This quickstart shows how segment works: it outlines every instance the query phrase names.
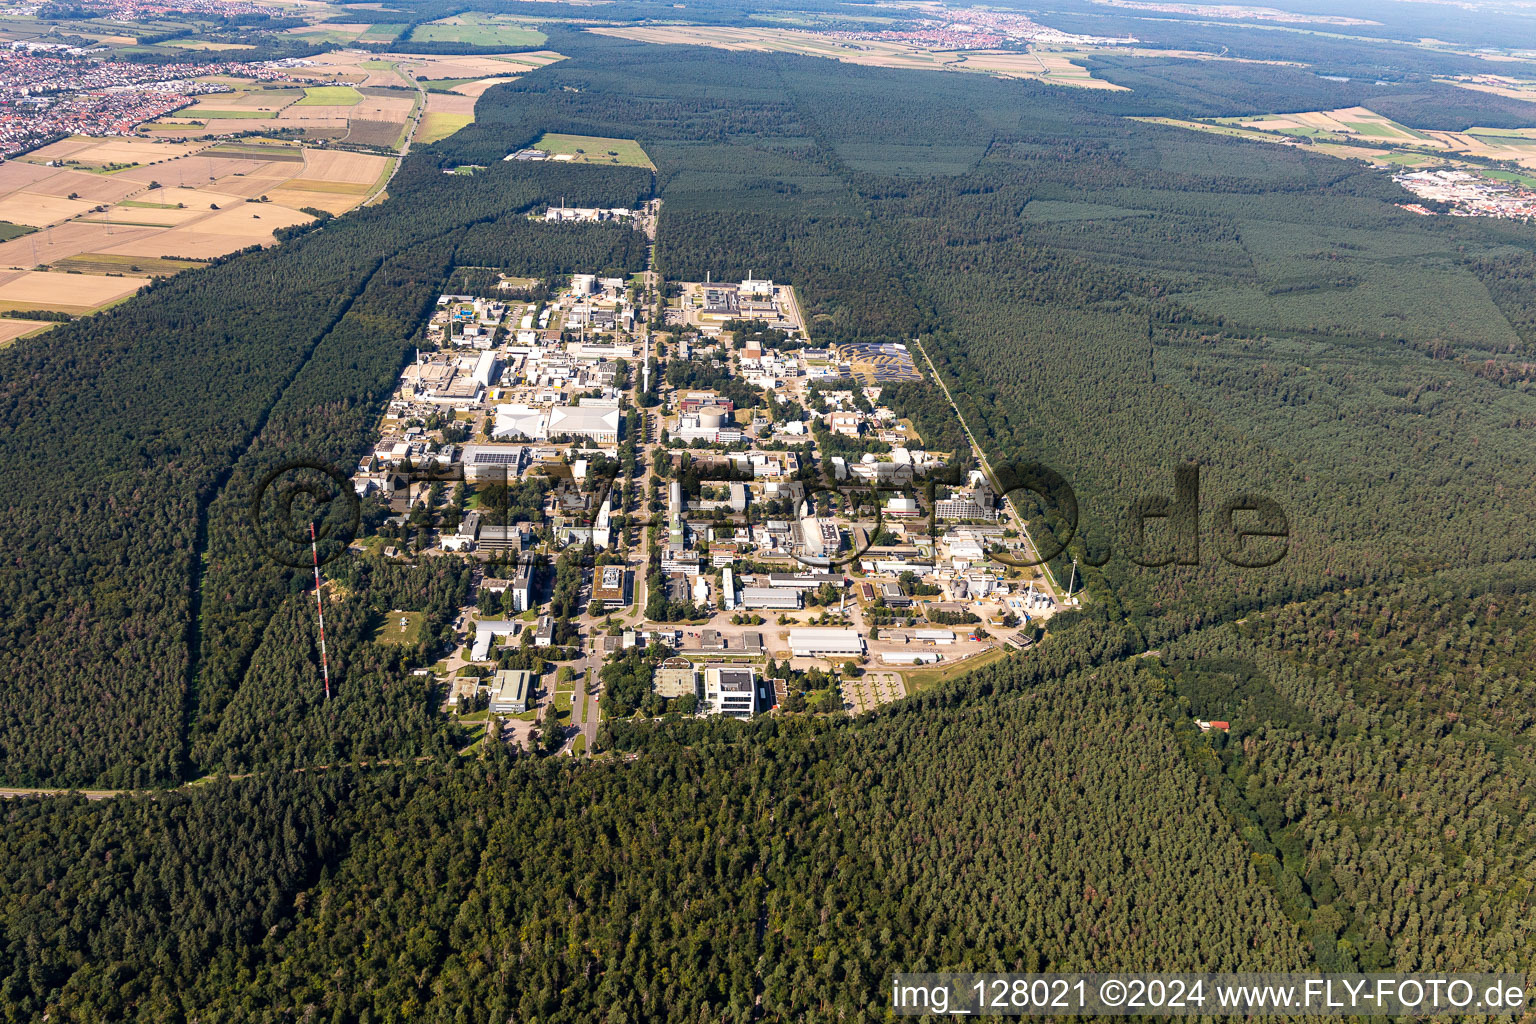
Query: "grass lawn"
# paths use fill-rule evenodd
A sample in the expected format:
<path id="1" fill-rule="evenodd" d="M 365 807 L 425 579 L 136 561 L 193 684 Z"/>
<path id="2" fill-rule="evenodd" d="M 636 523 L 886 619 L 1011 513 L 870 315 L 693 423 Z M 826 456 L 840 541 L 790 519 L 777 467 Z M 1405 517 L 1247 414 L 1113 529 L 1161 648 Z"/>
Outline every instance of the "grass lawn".
<path id="1" fill-rule="evenodd" d="M 574 157 L 574 162 L 643 167 L 654 170 L 655 166 L 636 140 L 547 133 L 534 144 L 534 148 L 555 155 L 569 155 Z"/>
<path id="2" fill-rule="evenodd" d="M 393 610 L 385 616 L 373 638 L 377 642 L 382 644 L 413 645 L 420 642 L 425 618 L 424 613 Z"/>
<path id="3" fill-rule="evenodd" d="M 572 744 L 572 750 L 573 754 L 578 755 L 585 753 L 587 744 L 586 735 L 583 733 L 577 735 Z"/>
<path id="4" fill-rule="evenodd" d="M 305 88 L 305 96 L 297 101 L 297 105 L 317 106 L 321 105 L 344 106 L 356 105 L 361 102 L 362 96 L 353 86 L 315 86 Z"/>
<path id="5" fill-rule="evenodd" d="M 915 694 L 922 690 L 965 674 L 972 670 L 997 661 L 1007 656 L 1008 650 L 1000 647 L 958 662 L 936 668 L 903 673 L 908 693 Z"/>

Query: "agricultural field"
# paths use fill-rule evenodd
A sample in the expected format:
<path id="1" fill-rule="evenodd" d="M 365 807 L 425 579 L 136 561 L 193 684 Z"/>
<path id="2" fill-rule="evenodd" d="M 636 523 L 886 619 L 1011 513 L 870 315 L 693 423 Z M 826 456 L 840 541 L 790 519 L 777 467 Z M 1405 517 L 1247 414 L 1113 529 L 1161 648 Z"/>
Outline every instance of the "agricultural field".
<path id="1" fill-rule="evenodd" d="M 237 132 L 300 131 L 307 141 L 334 140 L 392 149 L 397 146 L 417 98 L 400 77 L 392 74 L 383 86 L 326 85 L 240 94 L 240 99 L 226 98 L 226 93 L 207 97 L 197 104 L 147 124 L 143 130 L 156 138 L 168 132 L 178 138 L 203 139 Z"/>
<path id="2" fill-rule="evenodd" d="M 9 226 L 0 233 L 0 272 L 44 272 L 76 271 L 88 275 L 120 275 L 130 289 L 149 276 L 175 273 L 193 264 L 179 258 L 208 259 L 253 245 L 271 245 L 276 230 L 312 220 L 306 209 L 342 214 L 369 199 L 392 169 L 394 158 L 376 154 L 317 149 L 278 143 L 70 138 L 0 166 L 0 220 Z M 91 173 L 74 167 L 119 162 L 125 167 L 112 173 Z M 88 289 L 67 311 L 85 311 L 99 304 Z M 0 300 L 32 304 L 12 287 Z M 49 160 L 68 163 L 68 167 L 45 167 Z M 55 308 L 25 304 L 9 308 Z"/>
<path id="3" fill-rule="evenodd" d="M 425 112 L 415 140 L 421 144 L 429 144 L 446 138 L 474 121 L 475 98 L 454 93 L 433 93 L 428 98 Z"/>
<path id="4" fill-rule="evenodd" d="M 478 46 L 497 46 L 516 47 L 537 46 L 547 41 L 547 35 L 534 26 L 514 19 L 474 12 L 468 12 L 418 26 L 409 38 L 413 41 L 463 43 Z"/>
<path id="5" fill-rule="evenodd" d="M 40 332 L 51 328 L 52 324 L 42 321 L 7 317 L 0 319 L 0 347 L 7 345 L 18 338 L 36 332 Z"/>
<path id="6" fill-rule="evenodd" d="M 1463 132 L 1413 129 L 1359 105 L 1335 110 L 1265 115 L 1257 117 L 1215 119 L 1213 126 L 1248 129 L 1256 133 L 1273 133 L 1310 141 L 1331 155 L 1341 155 L 1341 144 L 1365 144 L 1391 152 L 1414 154 L 1414 164 L 1429 162 L 1435 157 L 1464 157 L 1482 160 L 1508 160 L 1536 169 L 1536 128 L 1504 129 L 1473 127 Z M 1389 162 L 1404 163 L 1400 157 Z"/>
<path id="7" fill-rule="evenodd" d="M 643 167 L 654 170 L 654 164 L 636 140 L 547 133 L 536 142 L 533 148 L 552 154 L 556 158 L 568 158 L 571 162 Z"/>
<path id="8" fill-rule="evenodd" d="M 944 70 L 976 73 L 1005 78 L 1027 79 L 1074 87 L 1124 92 L 1124 87 L 1093 76 L 1086 68 L 1075 62 L 1087 55 L 1078 51 L 1057 51 L 1037 48 L 1027 51 L 934 49 L 887 39 L 848 39 L 810 31 L 691 25 L 596 27 L 591 32 L 652 43 L 705 45 L 721 49 L 789 53 L 828 58 L 865 66 L 910 70 Z M 1101 52 L 1132 52 L 1122 48 L 1104 48 Z M 1206 54 L 1189 54 L 1193 58 L 1208 58 Z"/>
<path id="9" fill-rule="evenodd" d="M 407 80 L 436 81 L 460 79 L 466 84 L 490 77 L 507 77 L 529 72 L 564 58 L 561 54 L 548 50 L 496 55 L 431 55 L 350 51 L 337 51 L 313 56 L 304 66 L 291 69 L 291 73 L 310 82 L 354 86 L 360 89 L 370 87 L 402 87 Z"/>
<path id="10" fill-rule="evenodd" d="M 297 102 L 300 106 L 352 106 L 362 102 L 362 96 L 356 89 L 349 86 L 317 86 L 306 87 L 304 97 Z"/>
<path id="11" fill-rule="evenodd" d="M 13 271 L 0 274 L 0 312 L 50 310 L 77 314 L 88 313 L 132 294 L 145 283 L 143 278 L 126 276 L 122 277 L 68 272 L 36 271 Z"/>
<path id="12" fill-rule="evenodd" d="M 1493 75 L 1479 75 L 1466 77 L 1436 80 L 1443 84 L 1515 99 L 1536 101 L 1536 81 Z"/>

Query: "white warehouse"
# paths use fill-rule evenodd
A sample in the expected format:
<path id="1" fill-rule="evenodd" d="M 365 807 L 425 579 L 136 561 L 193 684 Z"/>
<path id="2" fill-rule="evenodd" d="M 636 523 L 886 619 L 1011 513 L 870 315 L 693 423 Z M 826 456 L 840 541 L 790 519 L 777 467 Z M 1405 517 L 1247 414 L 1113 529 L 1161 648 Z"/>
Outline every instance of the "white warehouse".
<path id="1" fill-rule="evenodd" d="M 791 629 L 789 637 L 792 655 L 799 657 L 859 657 L 865 653 L 864 637 L 854 629 L 819 628 Z"/>

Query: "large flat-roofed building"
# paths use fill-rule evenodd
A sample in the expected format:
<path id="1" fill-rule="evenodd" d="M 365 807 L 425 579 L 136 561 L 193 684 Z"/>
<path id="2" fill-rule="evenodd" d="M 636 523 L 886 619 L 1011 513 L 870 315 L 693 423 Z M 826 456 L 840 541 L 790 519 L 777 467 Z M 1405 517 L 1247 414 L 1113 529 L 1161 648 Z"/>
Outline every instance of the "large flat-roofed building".
<path id="1" fill-rule="evenodd" d="M 692 664 L 683 659 L 670 659 L 655 671 L 653 678 L 653 687 L 656 694 L 664 698 L 671 699 L 687 695 L 698 696 L 698 675 Z"/>
<path id="2" fill-rule="evenodd" d="M 527 446 L 510 444 L 468 444 L 463 451 L 463 465 L 465 480 L 470 483 L 491 482 L 499 483 L 517 479 L 522 469 L 527 463 Z"/>
<path id="3" fill-rule="evenodd" d="M 488 386 L 498 377 L 499 361 L 497 354 L 487 350 L 478 358 L 472 374 L 472 380 L 483 386 Z"/>
<path id="4" fill-rule="evenodd" d="M 497 636 L 510 637 L 516 635 L 520 624 L 511 620 L 481 620 L 475 623 L 475 637 L 471 653 L 471 660 L 476 662 L 488 660 Z"/>
<path id="5" fill-rule="evenodd" d="M 495 713 L 508 714 L 524 713 L 530 709 L 532 700 L 532 674 L 526 670 L 503 669 L 496 672 L 491 685 L 490 710 Z"/>
<path id="6" fill-rule="evenodd" d="M 743 608 L 750 609 L 781 610 L 798 610 L 801 606 L 801 593 L 797 590 L 760 587 L 748 587 L 741 590 L 739 603 Z"/>
<path id="7" fill-rule="evenodd" d="M 596 571 L 591 599 L 600 603 L 605 611 L 612 611 L 628 606 L 630 599 L 630 573 L 618 565 L 599 566 Z"/>
<path id="8" fill-rule="evenodd" d="M 819 628 L 791 629 L 789 638 L 792 656 L 801 657 L 860 657 L 865 651 L 864 637 L 854 629 Z"/>
<path id="9" fill-rule="evenodd" d="M 840 573 L 768 573 L 769 585 L 775 589 L 815 590 L 825 583 L 830 583 L 839 588 L 843 586 L 844 578 Z"/>
<path id="10" fill-rule="evenodd" d="M 736 319 L 740 316 L 740 302 L 739 289 L 737 285 L 707 284 L 702 287 L 701 304 L 699 311 L 699 318 L 714 321 L 726 321 Z"/>
<path id="11" fill-rule="evenodd" d="M 704 674 L 704 697 L 706 704 L 706 713 L 725 715 L 741 718 L 751 717 L 758 709 L 756 676 L 751 668 L 732 666 L 706 666 Z"/>
<path id="12" fill-rule="evenodd" d="M 482 517 L 477 543 L 479 549 L 488 552 L 522 552 L 532 536 L 527 523 L 487 522 L 486 517 Z M 496 513 L 489 513 L 488 518 L 497 518 Z"/>
<path id="13" fill-rule="evenodd" d="M 516 437 L 542 441 L 548 438 L 549 410 L 520 403 L 505 403 L 495 406 L 495 421 L 492 433 L 494 437 Z"/>
<path id="14" fill-rule="evenodd" d="M 550 411 L 546 436 L 552 438 L 567 436 L 588 438 L 597 443 L 617 443 L 623 415 L 616 406 L 585 406 L 556 407 Z"/>
<path id="15" fill-rule="evenodd" d="M 985 520 L 992 521 L 998 519 L 998 513 L 992 508 L 982 505 L 975 495 L 968 494 L 959 494 L 949 498 L 935 501 L 935 516 L 940 519 L 969 520 Z"/>

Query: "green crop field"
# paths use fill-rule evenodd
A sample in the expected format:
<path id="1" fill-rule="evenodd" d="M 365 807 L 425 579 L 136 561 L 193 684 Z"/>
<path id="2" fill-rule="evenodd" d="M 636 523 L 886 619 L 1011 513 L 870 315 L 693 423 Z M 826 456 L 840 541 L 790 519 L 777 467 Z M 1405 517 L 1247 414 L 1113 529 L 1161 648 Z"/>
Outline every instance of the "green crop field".
<path id="1" fill-rule="evenodd" d="M 358 42 L 392 42 L 407 26 L 403 23 L 383 23 L 372 25 L 358 37 Z"/>
<path id="2" fill-rule="evenodd" d="M 449 78 L 451 79 L 424 80 L 419 83 L 429 92 L 450 92 L 455 88 L 479 80 L 471 78 Z"/>
<path id="3" fill-rule="evenodd" d="M 547 35 L 533 26 L 472 13 L 458 16 L 450 23 L 433 23 L 418 26 L 409 37 L 413 41 L 462 43 L 479 46 L 523 47 L 540 45 L 547 41 Z"/>
<path id="4" fill-rule="evenodd" d="M 417 140 L 420 144 L 429 144 L 448 137 L 473 122 L 474 118 L 472 114 L 464 114 L 437 112 L 428 112 L 423 116 Z"/>
<path id="5" fill-rule="evenodd" d="M 54 270 L 71 271 L 92 274 L 124 274 L 132 276 L 168 276 L 199 265 L 197 262 L 165 258 L 104 253 L 86 253 L 56 261 L 53 265 Z"/>
<path id="6" fill-rule="evenodd" d="M 296 102 L 299 106 L 317 106 L 321 105 L 344 106 L 356 105 L 361 102 L 362 96 L 356 89 L 350 86 L 318 86 L 306 88 L 304 97 Z"/>

